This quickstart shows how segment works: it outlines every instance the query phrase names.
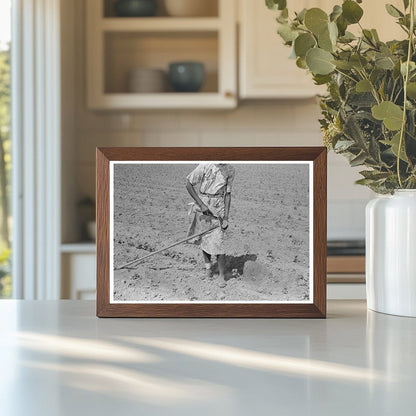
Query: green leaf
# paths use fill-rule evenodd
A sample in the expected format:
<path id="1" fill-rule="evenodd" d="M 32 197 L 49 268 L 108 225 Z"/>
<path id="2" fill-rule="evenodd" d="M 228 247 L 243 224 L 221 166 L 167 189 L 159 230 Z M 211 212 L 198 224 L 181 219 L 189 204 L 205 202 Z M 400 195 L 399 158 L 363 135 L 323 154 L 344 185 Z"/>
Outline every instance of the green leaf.
<path id="1" fill-rule="evenodd" d="M 289 24 L 283 23 L 285 24 L 280 24 L 277 31 L 278 33 L 287 44 L 289 44 L 296 39 L 297 35 L 298 37 L 298 32 L 292 28 Z"/>
<path id="2" fill-rule="evenodd" d="M 400 67 L 400 71 L 403 77 L 404 76 L 406 75 L 406 62 L 402 62 Z M 416 70 L 416 65 L 413 61 L 409 62 L 409 73 L 411 73 Z"/>
<path id="3" fill-rule="evenodd" d="M 399 24 L 404 26 L 409 29 L 410 27 L 410 15 L 409 13 L 405 15 L 405 16 L 398 19 Z"/>
<path id="4" fill-rule="evenodd" d="M 358 54 L 355 54 L 351 56 L 349 61 L 351 65 L 355 68 L 359 70 L 362 70 L 368 63 L 368 61 L 362 56 Z"/>
<path id="5" fill-rule="evenodd" d="M 363 79 L 356 84 L 356 91 L 360 93 L 361 92 L 371 92 L 371 84 L 368 80 L 364 79 Z"/>
<path id="6" fill-rule="evenodd" d="M 379 88 L 378 91 L 379 94 L 383 101 L 384 99 L 385 101 L 386 96 L 385 94 L 386 80 L 387 79 L 383 78 Z"/>
<path id="7" fill-rule="evenodd" d="M 380 142 L 391 147 L 391 150 L 396 157 L 398 157 L 400 140 L 400 132 L 398 132 L 398 133 L 394 135 L 391 141 L 383 140 Z M 403 140 L 402 145 L 400 149 L 400 159 L 406 162 L 409 162 L 406 152 L 405 147 L 405 140 Z"/>
<path id="8" fill-rule="evenodd" d="M 405 10 L 409 7 L 409 0 L 403 0 L 403 2 Z"/>
<path id="9" fill-rule="evenodd" d="M 333 60 L 332 63 L 338 68 L 342 70 L 350 70 L 352 67 L 351 63 L 347 61 L 341 60 Z"/>
<path id="10" fill-rule="evenodd" d="M 404 15 L 401 11 L 391 4 L 386 4 L 385 7 L 388 13 L 392 16 L 397 18 L 405 16 Z"/>
<path id="11" fill-rule="evenodd" d="M 351 106 L 370 108 L 375 105 L 377 104 L 377 103 L 372 93 L 357 93 L 353 92 L 349 96 L 348 104 Z"/>
<path id="12" fill-rule="evenodd" d="M 333 55 L 329 52 L 319 48 L 313 48 L 308 51 L 306 55 L 306 62 L 310 71 L 315 75 L 316 74 L 322 75 L 326 75 L 334 71 L 335 65 L 332 63 L 333 59 Z"/>
<path id="13" fill-rule="evenodd" d="M 375 62 L 376 67 L 386 70 L 393 70 L 394 68 L 395 62 L 394 62 L 392 57 L 388 56 L 389 57 L 383 56 L 382 57 L 380 53 L 379 56 L 376 57 Z"/>
<path id="14" fill-rule="evenodd" d="M 338 5 L 334 5 L 332 13 L 329 16 L 331 22 L 335 22 L 342 14 L 342 7 Z"/>
<path id="15" fill-rule="evenodd" d="M 361 125 L 362 125 L 361 120 L 357 115 L 353 115 L 348 118 L 344 126 L 344 133 L 347 138 L 351 140 L 361 149 L 366 149 L 366 141 Z"/>
<path id="16" fill-rule="evenodd" d="M 277 17 L 276 20 L 279 24 L 288 24 L 288 21 L 286 17 L 285 19 L 285 17 L 281 15 Z"/>
<path id="17" fill-rule="evenodd" d="M 268 8 L 272 10 L 282 10 L 286 8 L 287 6 L 287 1 L 285 0 L 265 0 L 265 3 Z"/>
<path id="18" fill-rule="evenodd" d="M 375 170 L 366 170 L 368 171 L 363 171 L 359 172 L 364 178 L 369 179 L 376 180 L 384 179 L 390 176 L 392 174 L 389 172 L 382 172 Z"/>
<path id="19" fill-rule="evenodd" d="M 411 99 L 416 100 L 416 82 L 411 82 L 407 84 L 407 97 Z"/>
<path id="20" fill-rule="evenodd" d="M 320 48 L 325 50 L 329 52 L 333 52 L 334 50 L 334 45 L 331 39 L 328 27 L 327 28 L 327 29 L 319 34 L 318 37 L 318 44 Z"/>
<path id="21" fill-rule="evenodd" d="M 314 38 L 311 34 L 307 33 L 301 33 L 296 39 L 294 43 L 294 48 L 295 52 L 298 57 L 305 57 L 309 49 L 313 48 L 316 44 L 316 42 Z"/>
<path id="22" fill-rule="evenodd" d="M 297 68 L 298 67 L 302 69 L 308 69 L 305 58 L 303 57 L 298 57 L 296 61 Z"/>
<path id="23" fill-rule="evenodd" d="M 407 117 L 406 124 L 407 129 L 410 138 L 415 141 L 416 139 L 416 109 L 412 109 L 407 113 Z"/>
<path id="24" fill-rule="evenodd" d="M 297 13 L 296 16 L 297 20 L 302 23 L 304 22 L 305 15 L 307 10 L 306 8 L 305 8 L 300 11 L 302 12 Z"/>
<path id="25" fill-rule="evenodd" d="M 355 180 L 355 184 L 360 185 L 369 186 L 369 187 L 375 183 L 377 183 L 377 181 L 375 181 L 372 179 L 360 179 L 356 181 Z"/>
<path id="26" fill-rule="evenodd" d="M 349 31 L 345 31 L 344 35 L 340 37 L 339 37 L 338 41 L 342 43 L 348 43 L 356 39 L 356 36 L 350 32 Z M 337 24 L 337 28 L 339 32 L 339 28 Z"/>
<path id="27" fill-rule="evenodd" d="M 386 128 L 392 131 L 396 131 L 401 129 L 403 115 L 403 111 L 400 106 L 397 105 L 390 101 L 384 101 L 379 104 L 372 107 L 372 114 L 375 119 L 383 121 Z"/>
<path id="28" fill-rule="evenodd" d="M 318 8 L 312 8 L 307 10 L 305 15 L 304 22 L 305 25 L 313 34 L 318 35 L 326 30 L 327 30 L 328 16 L 322 9 Z"/>
<path id="29" fill-rule="evenodd" d="M 329 34 L 331 41 L 334 46 L 336 46 L 338 35 L 338 28 L 336 24 L 337 23 L 331 22 L 328 25 Z"/>
<path id="30" fill-rule="evenodd" d="M 364 153 L 366 152 L 361 152 L 359 155 L 354 158 L 353 157 L 350 161 L 350 166 L 353 167 L 355 167 L 364 164 L 367 158 L 367 155 Z"/>
<path id="31" fill-rule="evenodd" d="M 375 42 L 374 37 L 373 39 L 373 35 L 371 31 L 372 30 L 363 29 L 362 33 L 365 41 L 371 45 L 373 45 Z"/>
<path id="32" fill-rule="evenodd" d="M 315 74 L 313 77 L 313 79 L 316 85 L 323 85 L 329 83 L 331 80 L 331 76 L 327 74 L 328 75 L 323 75 Z"/>
<path id="33" fill-rule="evenodd" d="M 355 144 L 353 141 L 349 140 L 338 140 L 334 146 L 334 151 L 338 153 L 344 152 L 349 149 L 349 148 Z"/>
<path id="34" fill-rule="evenodd" d="M 371 31 L 373 38 L 376 42 L 379 42 L 380 40 L 376 29 L 371 29 Z"/>
<path id="35" fill-rule="evenodd" d="M 348 27 L 348 23 L 342 14 L 341 16 L 339 16 L 336 22 L 338 29 L 339 33 L 341 37 L 345 35 L 347 27 Z"/>
<path id="36" fill-rule="evenodd" d="M 379 166 L 380 165 L 381 157 L 380 149 L 378 141 L 373 134 L 370 138 L 369 143 L 369 151 L 370 155 L 373 160 L 375 166 Z"/>
<path id="37" fill-rule="evenodd" d="M 355 1 L 349 0 L 345 0 L 342 6 L 343 11 L 342 15 L 349 24 L 353 24 L 358 23 L 363 15 L 363 10 Z"/>

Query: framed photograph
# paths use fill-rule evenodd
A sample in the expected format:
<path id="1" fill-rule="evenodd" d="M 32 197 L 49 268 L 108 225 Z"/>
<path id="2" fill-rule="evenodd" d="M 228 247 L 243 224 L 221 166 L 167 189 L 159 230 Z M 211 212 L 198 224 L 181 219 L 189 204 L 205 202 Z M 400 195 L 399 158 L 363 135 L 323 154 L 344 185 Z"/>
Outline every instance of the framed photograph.
<path id="1" fill-rule="evenodd" d="M 97 148 L 97 317 L 280 317 L 324 318 L 326 314 L 326 149 L 322 147 L 245 147 L 241 148 Z"/>

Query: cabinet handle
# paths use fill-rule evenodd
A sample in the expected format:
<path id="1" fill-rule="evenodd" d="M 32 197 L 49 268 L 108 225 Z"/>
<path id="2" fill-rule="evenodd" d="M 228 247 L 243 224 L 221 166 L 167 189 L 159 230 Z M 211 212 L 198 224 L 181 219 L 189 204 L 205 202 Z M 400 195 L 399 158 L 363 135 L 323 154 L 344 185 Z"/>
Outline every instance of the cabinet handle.
<path id="1" fill-rule="evenodd" d="M 225 95 L 226 98 L 232 98 L 234 97 L 234 93 L 231 91 L 225 91 L 224 95 Z"/>

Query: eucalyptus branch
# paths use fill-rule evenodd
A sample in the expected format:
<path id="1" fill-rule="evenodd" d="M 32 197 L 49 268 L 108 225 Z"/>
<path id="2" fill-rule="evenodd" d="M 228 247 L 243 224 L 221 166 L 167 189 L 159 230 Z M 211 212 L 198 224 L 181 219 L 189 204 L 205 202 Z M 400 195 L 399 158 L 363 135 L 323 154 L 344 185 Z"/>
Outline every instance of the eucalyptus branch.
<path id="1" fill-rule="evenodd" d="M 401 93 L 402 93 L 403 89 L 404 88 L 400 88 L 395 97 L 393 101 L 395 104 L 399 98 Z"/>
<path id="2" fill-rule="evenodd" d="M 362 66 L 362 71 L 360 71 L 360 75 L 369 83 L 371 90 L 373 96 L 377 103 L 378 104 L 380 104 L 380 98 L 376 89 L 374 85 L 371 81 L 367 75 L 364 68 Z"/>
<path id="3" fill-rule="evenodd" d="M 405 31 L 405 32 L 409 37 L 409 30 L 405 27 L 399 23 L 398 22 L 399 27 L 404 31 Z"/>
<path id="4" fill-rule="evenodd" d="M 351 80 L 355 83 L 359 82 L 354 78 L 343 72 L 337 68 L 335 68 L 335 71 L 342 75 Z"/>
<path id="5" fill-rule="evenodd" d="M 416 187 L 416 155 L 415 134 L 410 118 L 416 115 L 415 96 L 416 72 L 412 68 L 416 50 L 416 25 L 415 16 L 416 0 L 404 0 L 405 16 L 394 7 L 387 7 L 388 13 L 394 17 L 406 35 L 404 40 L 379 41 L 377 35 L 360 22 L 364 12 L 360 5 L 361 1 L 357 0 L 341 6 L 337 5 L 338 11 L 330 14 L 317 7 L 305 9 L 301 23 L 298 17 L 294 19 L 290 18 L 286 8 L 279 22 L 283 27 L 279 34 L 289 45 L 294 43 L 287 40 L 296 35 L 301 35 L 297 41 L 296 55 L 304 59 L 305 69 L 312 73 L 318 82 L 326 84 L 328 95 L 320 98 L 323 118 L 320 120 L 324 136 L 324 141 L 332 144 L 335 152 L 353 157 L 355 164 L 367 166 L 370 170 L 365 172 L 363 184 L 380 193 L 390 193 L 395 189 Z M 334 22 L 339 26 L 339 18 L 345 19 L 340 23 L 348 26 L 353 24 L 362 31 L 357 37 L 339 33 L 334 40 L 331 26 Z M 274 9 L 276 4 L 286 5 L 285 0 L 266 0 L 269 7 Z M 388 177 L 380 179 L 379 171 L 387 171 L 391 173 Z M 333 42 L 336 49 L 327 47 L 329 40 Z M 356 158 L 359 147 L 363 153 L 361 158 Z"/>
<path id="6" fill-rule="evenodd" d="M 393 100 L 394 96 L 394 92 L 397 84 L 397 80 L 395 79 L 393 83 L 393 85 L 392 90 L 390 95 L 389 100 L 395 102 L 395 100 Z"/>
<path id="7" fill-rule="evenodd" d="M 401 129 L 397 155 L 397 171 L 398 181 L 401 188 L 403 188 L 403 186 L 400 169 L 400 159 L 405 133 L 407 117 L 406 113 L 407 109 L 407 86 L 409 79 L 410 62 L 411 62 L 413 46 L 414 30 L 415 26 L 414 17 L 414 0 L 410 0 L 409 4 L 410 8 L 410 26 L 408 42 L 408 49 L 404 79 L 404 84 L 403 88 L 404 94 L 403 113 Z"/>

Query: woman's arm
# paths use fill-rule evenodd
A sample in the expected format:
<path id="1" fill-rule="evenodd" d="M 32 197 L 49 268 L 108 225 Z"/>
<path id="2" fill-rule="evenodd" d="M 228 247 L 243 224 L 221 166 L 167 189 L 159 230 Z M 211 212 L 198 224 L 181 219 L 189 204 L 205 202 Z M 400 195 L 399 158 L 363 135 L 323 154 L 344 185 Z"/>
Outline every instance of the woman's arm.
<path id="1" fill-rule="evenodd" d="M 229 192 L 227 192 L 225 196 L 225 212 L 224 219 L 228 221 L 229 214 L 231 203 L 231 193 Z"/>
<path id="2" fill-rule="evenodd" d="M 225 202 L 224 200 L 225 206 L 225 212 L 223 220 L 221 224 L 223 229 L 229 228 L 228 227 L 228 222 L 229 214 L 231 203 L 231 193 L 229 192 L 228 191 L 225 195 Z"/>
<path id="3" fill-rule="evenodd" d="M 197 192 L 192 184 L 191 184 L 189 180 L 187 180 L 186 187 L 190 195 L 198 206 L 200 207 L 202 213 L 206 215 L 213 215 L 209 209 L 202 201 L 199 197 Z"/>

